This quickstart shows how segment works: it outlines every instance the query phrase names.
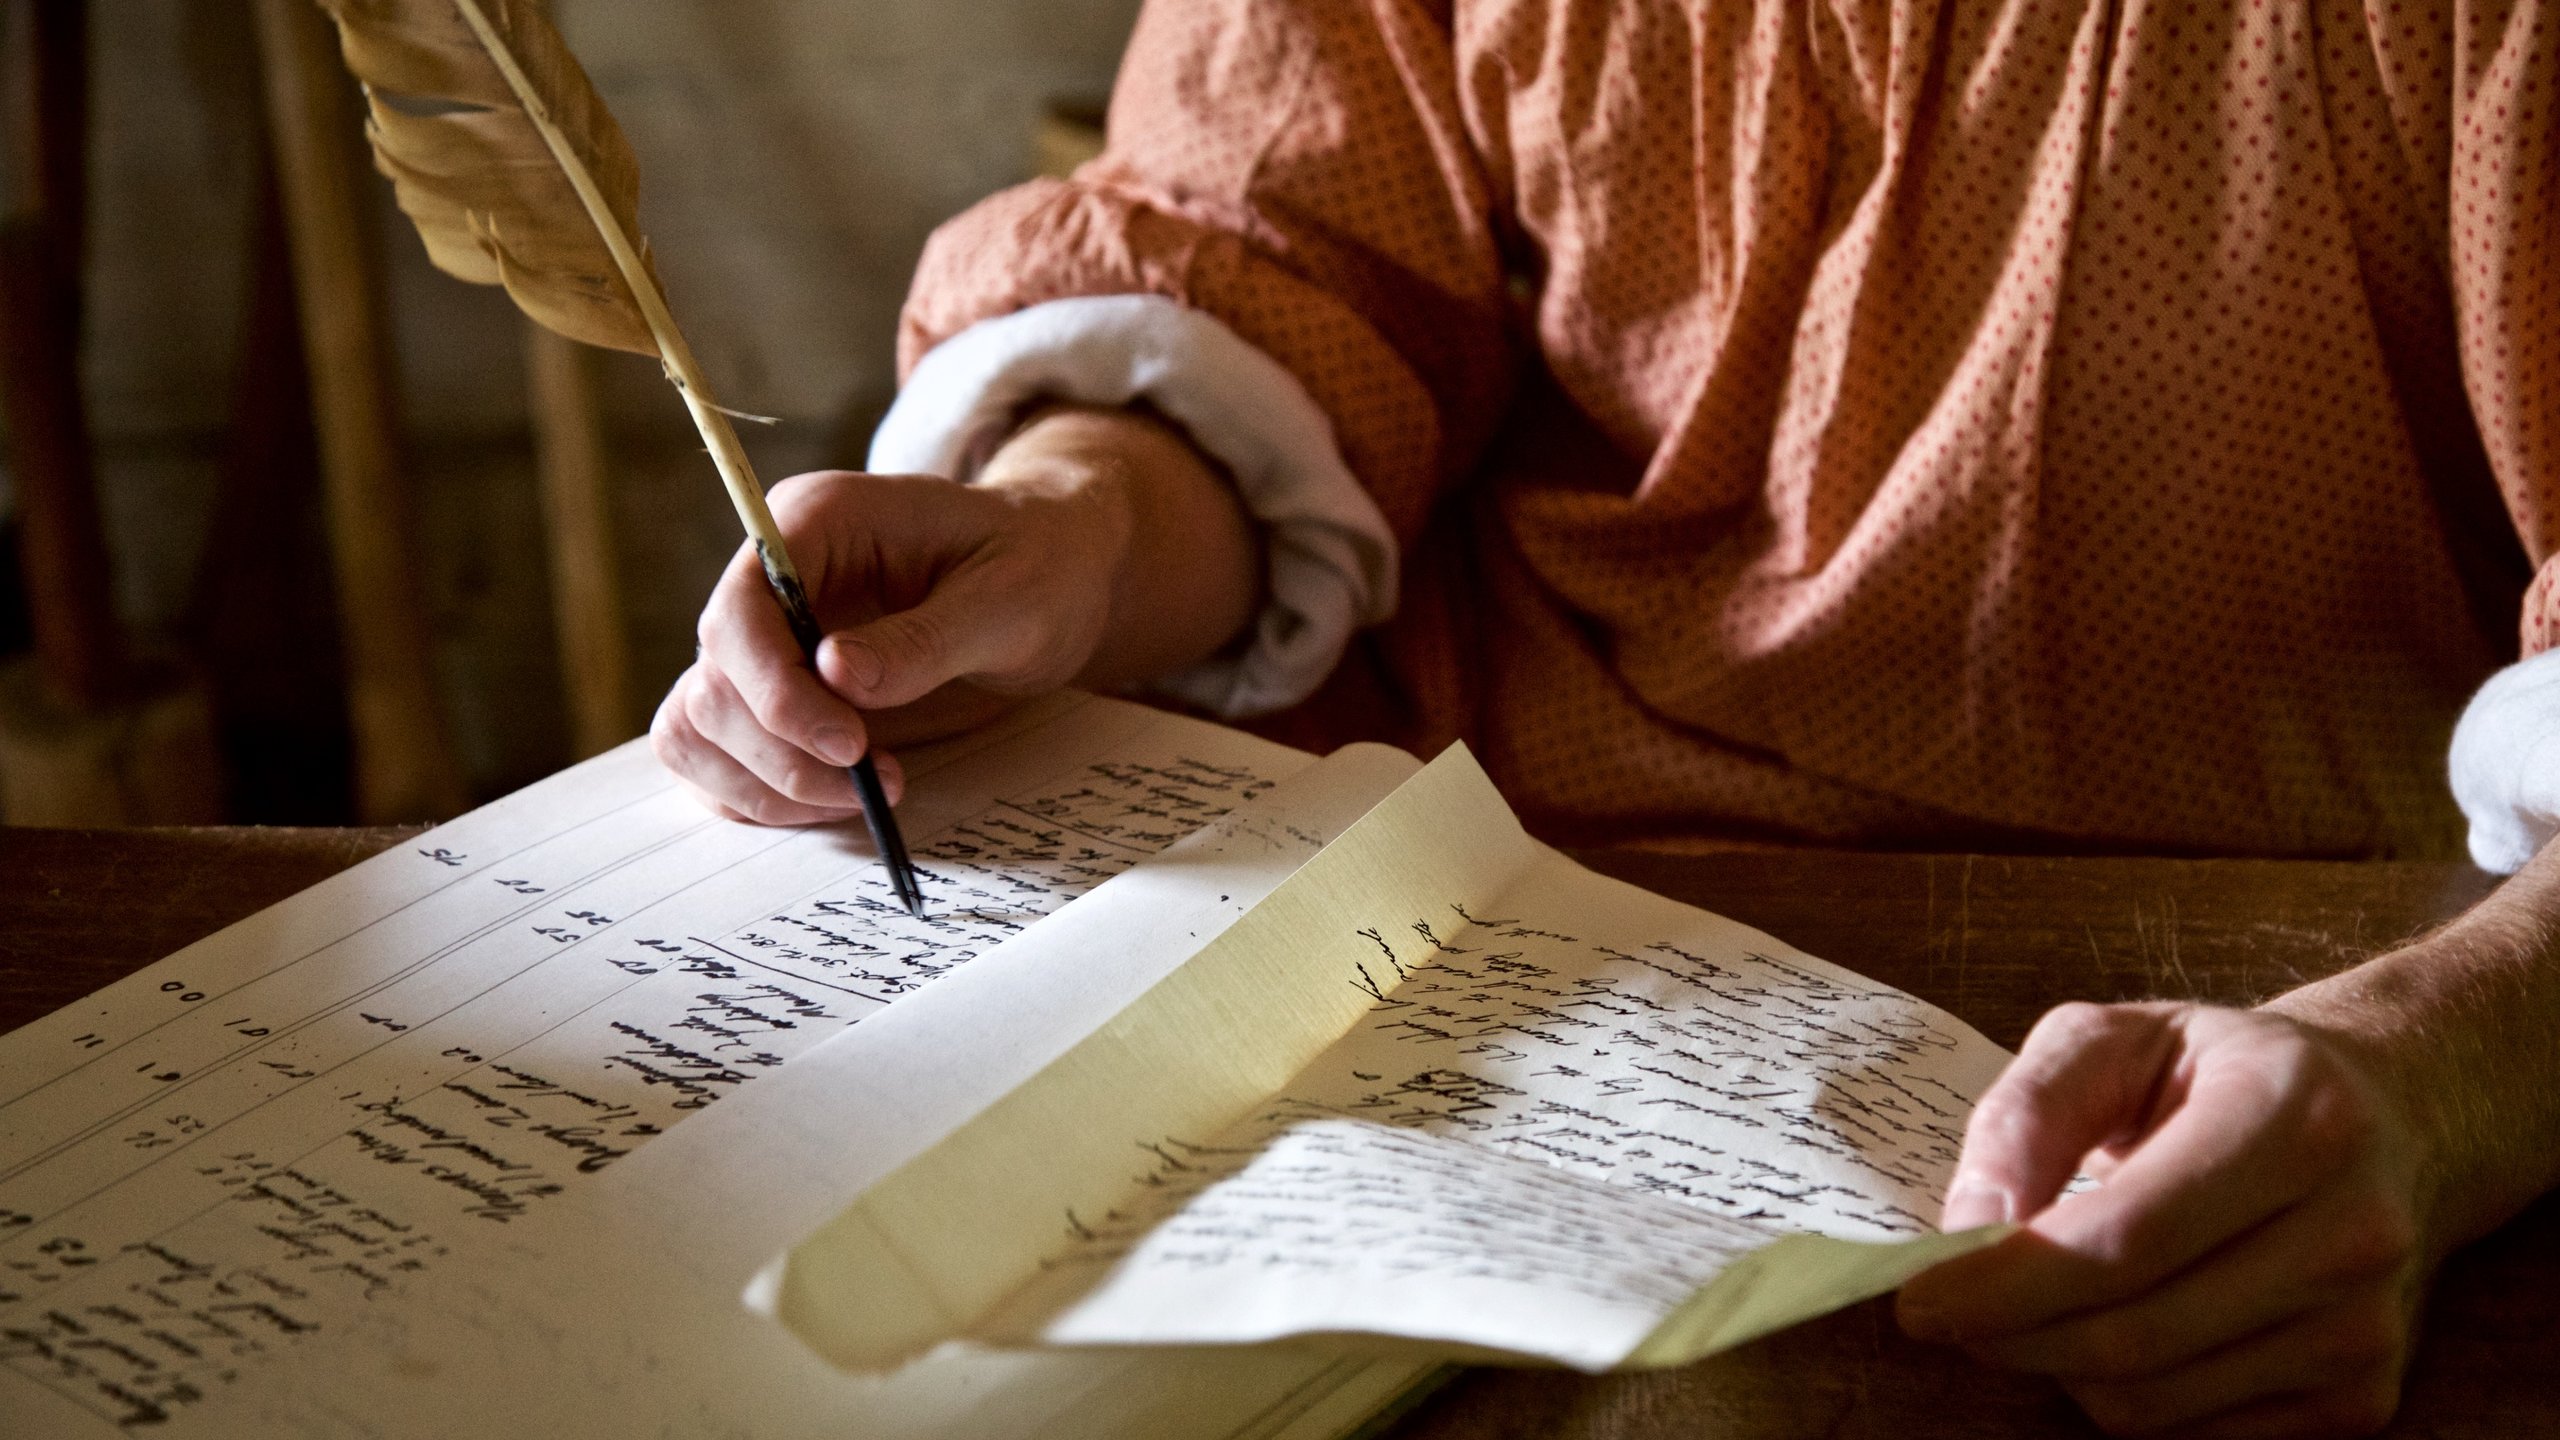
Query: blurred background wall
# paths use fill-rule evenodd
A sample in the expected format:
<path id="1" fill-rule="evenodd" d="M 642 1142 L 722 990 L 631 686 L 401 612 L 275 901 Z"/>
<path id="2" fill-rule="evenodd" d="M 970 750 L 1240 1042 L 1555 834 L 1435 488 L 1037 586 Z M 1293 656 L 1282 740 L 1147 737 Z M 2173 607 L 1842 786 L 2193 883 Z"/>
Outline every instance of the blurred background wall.
<path id="1" fill-rule="evenodd" d="M 1045 109 L 1104 96 L 1139 0 L 558 0 L 553 14 L 628 131 L 641 165 L 644 222 L 673 302 L 725 403 L 780 420 L 746 435 L 767 483 L 821 464 L 855 464 L 893 391 L 893 325 L 915 255 L 935 223 L 1033 171 L 1035 130 Z M 137 635 L 247 670 L 226 680 L 230 819 L 317 822 L 347 819 L 342 728 L 327 687 L 328 575 L 315 497 L 288 489 L 249 537 L 213 518 L 219 476 L 241 453 L 229 429 L 244 388 L 292 379 L 241 374 L 242 333 L 256 271 L 256 201 L 266 173 L 258 46 L 240 0 L 108 0 L 90 5 L 89 209 L 82 364 L 119 611 Z M 524 331 L 504 296 L 438 275 L 375 183 L 372 237 L 386 267 L 405 461 L 419 500 L 417 541 L 438 687 L 472 794 L 487 799 L 569 761 L 528 436 Z M 692 616 L 739 535 L 713 474 L 653 362 L 614 354 L 600 365 L 639 715 L 690 658 Z M 248 615 L 226 588 L 224 547 L 263 546 L 264 595 L 293 614 Z"/>

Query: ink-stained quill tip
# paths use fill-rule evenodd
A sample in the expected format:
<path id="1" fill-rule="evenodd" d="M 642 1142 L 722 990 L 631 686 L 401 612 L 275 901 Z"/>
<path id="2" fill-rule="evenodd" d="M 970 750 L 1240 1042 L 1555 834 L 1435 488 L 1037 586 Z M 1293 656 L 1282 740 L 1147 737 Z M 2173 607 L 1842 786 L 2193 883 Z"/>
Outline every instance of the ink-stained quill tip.
<path id="1" fill-rule="evenodd" d="M 895 816 L 870 756 L 865 755 L 847 770 L 858 791 L 866 824 L 893 890 L 902 907 L 914 918 L 924 918 L 924 897 Z"/>

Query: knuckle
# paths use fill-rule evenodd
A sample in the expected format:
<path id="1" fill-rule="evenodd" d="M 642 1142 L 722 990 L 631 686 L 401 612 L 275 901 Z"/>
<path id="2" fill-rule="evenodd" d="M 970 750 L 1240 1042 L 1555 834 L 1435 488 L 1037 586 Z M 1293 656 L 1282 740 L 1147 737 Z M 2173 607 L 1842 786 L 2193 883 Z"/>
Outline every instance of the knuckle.
<path id="1" fill-rule="evenodd" d="M 711 671 L 703 688 L 722 701 L 731 702 L 754 714 L 763 715 L 778 690 L 775 674 L 769 666 L 752 662 L 718 667 Z"/>
<path id="2" fill-rule="evenodd" d="M 751 546 L 743 547 L 730 566 L 724 570 L 696 618 L 694 637 L 698 653 L 705 656 L 723 656 L 741 633 L 741 607 L 744 597 L 753 593 L 747 587 L 761 585 L 761 568 Z"/>
<path id="3" fill-rule="evenodd" d="M 2152 1244 L 2147 1215 L 2125 1214 L 2106 1218 L 2093 1223 L 2081 1238 L 2077 1246 L 2088 1259 L 2104 1271 L 2115 1271 L 2136 1263 L 2150 1250 Z"/>
<path id="4" fill-rule="evenodd" d="M 696 712 L 698 716 L 728 708 L 733 713 L 741 711 L 763 730 L 780 735 L 788 729 L 791 716 L 792 689 L 779 675 L 756 668 L 747 668 L 736 674 L 721 673 L 718 686 L 705 686 L 711 692 L 709 710 Z"/>
<path id="5" fill-rule="evenodd" d="M 671 698 L 671 704 L 679 713 L 676 718 L 698 737 L 706 737 L 717 724 L 725 697 L 713 674 L 706 673 L 702 680 L 684 687 L 680 700 Z"/>
<path id="6" fill-rule="evenodd" d="M 2362 1089 L 2342 1076 L 2315 1072 L 2296 1079 L 2303 1089 L 2295 1138 L 2305 1164 L 2338 1169 L 2361 1156 L 2371 1145 L 2379 1124 L 2375 1106 Z"/>
<path id="7" fill-rule="evenodd" d="M 2023 1048 L 2029 1050 L 2049 1047 L 2074 1048 L 2112 1033 L 2120 1022 L 2119 1014 L 2108 1006 L 2086 1001 L 2072 1001 L 2056 1006 L 2039 1019 L 2032 1029 Z"/>
<path id="8" fill-rule="evenodd" d="M 931 614 L 911 610 L 884 617 L 875 633 L 882 649 L 889 651 L 892 661 L 912 663 L 928 660 L 944 653 L 948 643 L 948 628 L 941 619 Z"/>
<path id="9" fill-rule="evenodd" d="M 686 692 L 690 689 L 691 676 L 689 672 L 678 680 L 661 699 L 652 714 L 650 729 L 653 736 L 669 734 L 683 722 L 683 709 Z"/>
<path id="10" fill-rule="evenodd" d="M 784 797 L 810 807 L 824 807 L 841 803 L 840 789 L 845 783 L 841 772 L 822 767 L 816 762 L 805 759 L 794 759 L 787 763 L 778 788 Z"/>
<path id="11" fill-rule="evenodd" d="M 2234 1028 L 2214 1053 L 2229 1084 L 2252 1086 L 2262 1094 L 2258 1097 L 2271 1114 L 2291 1112 L 2296 1122 L 2314 1087 L 2308 1084 L 2313 1058 L 2301 1035 L 2280 1027 L 2254 1025 Z"/>
<path id="12" fill-rule="evenodd" d="M 764 791 L 748 797 L 738 807 L 749 820 L 756 824 L 771 827 L 778 827 L 790 825 L 793 819 L 787 802 L 779 793 Z"/>
<path id="13" fill-rule="evenodd" d="M 2162 1206 L 2098 1207 L 2083 1216 L 2069 1245 L 2077 1257 L 2097 1270 L 2100 1283 L 2112 1285 L 2127 1277 L 2127 1272 L 2142 1269 L 2167 1248 L 2176 1244 L 2181 1221 L 2177 1213 Z"/>
<path id="14" fill-rule="evenodd" d="M 653 716 L 649 732 L 652 750 L 661 763 L 672 769 L 681 771 L 693 763 L 702 739 L 688 711 L 692 686 L 682 681 L 661 703 Z"/>
<path id="15" fill-rule="evenodd" d="M 650 731 L 651 750 L 660 764 L 673 772 L 684 773 L 690 760 L 689 747 L 676 730 L 676 722 L 672 721 L 667 710 L 662 708 Z"/>
<path id="16" fill-rule="evenodd" d="M 758 776 L 781 802 L 804 805 L 809 787 L 805 767 L 780 755 L 767 755 L 764 764 L 757 769 Z"/>

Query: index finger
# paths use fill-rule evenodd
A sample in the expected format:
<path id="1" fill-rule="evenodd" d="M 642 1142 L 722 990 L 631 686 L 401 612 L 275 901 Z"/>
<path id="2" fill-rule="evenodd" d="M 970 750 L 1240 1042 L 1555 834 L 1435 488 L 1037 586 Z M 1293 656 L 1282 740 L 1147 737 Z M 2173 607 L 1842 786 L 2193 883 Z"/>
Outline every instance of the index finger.
<path id="1" fill-rule="evenodd" d="M 792 633 L 751 542 L 743 545 L 715 587 L 698 624 L 702 660 L 722 674 L 765 730 L 831 765 L 852 765 L 867 749 L 868 735 L 860 711 L 820 679 Z"/>

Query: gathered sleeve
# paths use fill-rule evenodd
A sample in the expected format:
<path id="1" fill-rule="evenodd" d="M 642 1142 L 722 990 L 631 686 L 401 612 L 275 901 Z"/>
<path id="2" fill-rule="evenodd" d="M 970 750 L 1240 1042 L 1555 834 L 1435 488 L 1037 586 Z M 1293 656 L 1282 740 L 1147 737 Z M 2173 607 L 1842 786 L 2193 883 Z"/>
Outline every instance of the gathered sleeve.
<path id="1" fill-rule="evenodd" d="M 2449 138 L 2448 248 L 2464 385 L 2486 454 L 2536 574 L 2525 596 L 2521 618 L 2522 650 L 2529 657 L 2560 645 L 2560 5 L 2547 0 L 2473 0 L 2456 8 Z"/>
<path id="2" fill-rule="evenodd" d="M 1294 376 L 1330 423 L 1341 457 L 1402 545 L 1413 542 L 1441 491 L 1473 464 L 1508 399 L 1516 353 L 1488 183 L 1467 139 L 1444 0 L 1149 0 L 1136 29 L 1112 100 L 1107 151 L 1068 181 L 1038 181 L 994 196 L 940 228 L 926 247 L 900 327 L 902 380 L 937 347 L 980 323 L 1074 296 L 1153 295 L 1207 315 Z"/>
<path id="3" fill-rule="evenodd" d="M 2452 791 L 2470 823 L 2470 852 L 2485 869 L 2510 874 L 2560 834 L 2560 612 L 2560 4 L 2552 0 L 2466 0 L 2455 7 L 2448 67 L 2453 85 L 2445 117 L 2448 255 L 2464 388 L 2491 469 L 2534 571 L 2519 616 L 2522 659 L 2492 678 L 2468 704 L 2454 735 L 2449 762 Z"/>

